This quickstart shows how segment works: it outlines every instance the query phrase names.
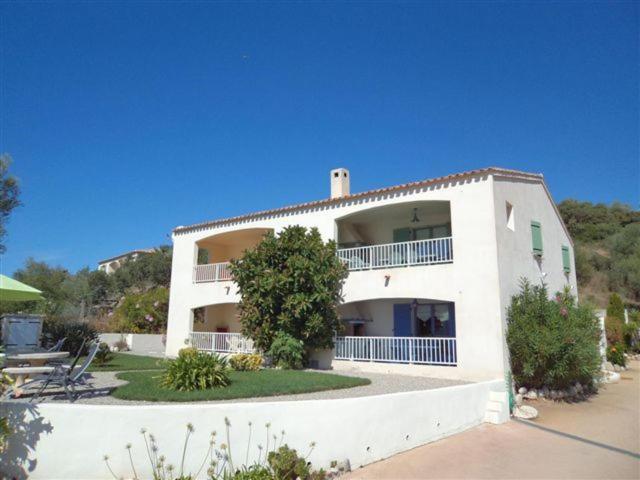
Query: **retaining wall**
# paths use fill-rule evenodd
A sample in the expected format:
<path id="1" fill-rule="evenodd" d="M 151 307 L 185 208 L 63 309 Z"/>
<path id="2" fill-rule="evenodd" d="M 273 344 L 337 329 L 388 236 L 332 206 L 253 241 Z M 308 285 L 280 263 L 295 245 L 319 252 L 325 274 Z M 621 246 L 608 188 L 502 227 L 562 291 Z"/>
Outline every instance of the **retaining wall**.
<path id="1" fill-rule="evenodd" d="M 504 380 L 495 380 L 430 390 L 343 399 L 245 403 L 130 405 L 101 405 L 46 403 L 33 406 L 22 403 L 6 403 L 2 406 L 15 422 L 22 422 L 21 432 L 11 437 L 8 450 L 0 463 L 8 474 L 35 479 L 112 479 L 102 459 L 107 454 L 116 476 L 132 477 L 125 445 L 129 442 L 139 478 L 150 478 L 147 454 L 140 430 L 143 426 L 157 438 L 160 451 L 170 463 L 179 466 L 187 423 L 193 424 L 195 431 L 189 442 L 184 472 L 197 472 L 208 446 L 209 433 L 214 430 L 218 432 L 218 441 L 226 442 L 224 418 L 229 418 L 231 425 L 230 434 L 231 452 L 236 464 L 244 462 L 249 432 L 248 422 L 253 423 L 249 464 L 258 458 L 258 444 L 267 445 L 265 423 L 271 422 L 271 434 L 285 430 L 284 443 L 305 453 L 313 440 L 317 444 L 309 458 L 315 468 L 328 467 L 331 461 L 348 458 L 355 468 L 467 429 L 483 421 L 490 391 L 504 391 Z"/>
<path id="2" fill-rule="evenodd" d="M 130 351 L 137 353 L 145 354 L 160 355 L 164 356 L 165 347 L 164 336 L 163 334 L 150 334 L 104 333 L 99 335 L 100 341 L 106 343 L 111 346 L 116 342 L 122 339 L 126 341 L 129 347 Z"/>

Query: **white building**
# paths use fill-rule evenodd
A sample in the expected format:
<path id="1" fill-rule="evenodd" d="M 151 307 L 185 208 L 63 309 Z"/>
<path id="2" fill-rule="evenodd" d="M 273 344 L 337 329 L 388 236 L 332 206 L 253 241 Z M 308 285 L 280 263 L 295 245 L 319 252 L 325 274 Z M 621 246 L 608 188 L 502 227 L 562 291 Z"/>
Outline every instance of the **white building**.
<path id="1" fill-rule="evenodd" d="M 110 274 L 114 272 L 123 265 L 125 261 L 136 260 L 139 256 L 155 252 L 153 249 L 141 249 L 139 250 L 135 250 L 124 253 L 117 256 L 102 260 L 98 262 L 98 270 L 104 271 L 105 273 Z"/>
<path id="2" fill-rule="evenodd" d="M 568 285 L 577 293 L 572 241 L 541 175 L 497 168 L 488 168 L 359 193 L 349 193 L 350 175 L 344 168 L 330 171 L 331 197 L 327 199 L 177 228 L 173 231 L 173 260 L 166 355 L 175 356 L 188 340 L 200 348 L 221 351 L 250 350 L 251 344 L 241 338 L 236 306 L 240 298 L 228 270 L 228 261 L 259 242 L 265 231 L 277 232 L 289 225 L 317 227 L 324 238 L 337 240 L 339 257 L 345 261 L 350 271 L 343 290 L 344 302 L 339 308 L 346 330 L 336 341 L 334 368 L 354 368 L 455 378 L 478 379 L 502 377 L 507 362 L 505 344 L 506 311 L 511 296 L 519 290 L 520 279 L 525 277 L 534 283 L 546 282 L 550 295 Z"/>

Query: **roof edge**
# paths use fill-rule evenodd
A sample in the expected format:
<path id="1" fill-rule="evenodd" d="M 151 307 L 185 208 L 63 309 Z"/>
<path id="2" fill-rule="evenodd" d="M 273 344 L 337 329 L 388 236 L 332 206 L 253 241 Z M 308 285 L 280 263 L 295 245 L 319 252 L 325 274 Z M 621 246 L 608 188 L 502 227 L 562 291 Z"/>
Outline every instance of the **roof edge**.
<path id="1" fill-rule="evenodd" d="M 173 229 L 172 234 L 181 234 L 231 223 L 239 222 L 289 212 L 327 205 L 332 205 L 380 194 L 417 188 L 450 181 L 457 181 L 465 178 L 496 174 L 517 178 L 541 181 L 544 185 L 543 175 L 539 173 L 532 173 L 498 167 L 488 167 L 429 179 L 421 180 L 352 194 L 337 198 L 329 198 L 266 210 L 226 218 L 203 222 L 186 226 L 179 226 Z"/>

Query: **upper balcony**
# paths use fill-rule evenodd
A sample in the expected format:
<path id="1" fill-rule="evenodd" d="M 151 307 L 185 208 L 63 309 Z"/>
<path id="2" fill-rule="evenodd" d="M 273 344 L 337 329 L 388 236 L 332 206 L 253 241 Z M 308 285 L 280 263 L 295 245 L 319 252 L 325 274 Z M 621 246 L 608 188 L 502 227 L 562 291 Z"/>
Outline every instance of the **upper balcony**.
<path id="1" fill-rule="evenodd" d="M 226 232 L 208 237 L 197 242 L 198 252 L 197 262 L 193 270 L 193 283 L 225 281 L 231 281 L 231 273 L 229 267 L 230 260 L 241 256 L 245 250 L 256 246 L 271 229 L 259 228 L 252 228 Z"/>
<path id="2" fill-rule="evenodd" d="M 338 257 L 344 261 L 350 271 L 357 271 L 382 268 L 389 268 L 449 263 L 453 261 L 453 251 L 451 225 L 450 204 L 446 201 L 422 201 L 373 208 L 340 219 L 336 222 L 338 234 Z"/>

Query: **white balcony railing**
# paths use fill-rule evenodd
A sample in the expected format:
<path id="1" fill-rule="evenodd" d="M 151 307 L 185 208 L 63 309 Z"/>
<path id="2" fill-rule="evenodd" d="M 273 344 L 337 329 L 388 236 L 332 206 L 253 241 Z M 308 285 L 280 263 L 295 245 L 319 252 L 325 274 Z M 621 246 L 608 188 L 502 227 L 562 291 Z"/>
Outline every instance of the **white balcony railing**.
<path id="1" fill-rule="evenodd" d="M 337 252 L 338 257 L 346 264 L 349 270 L 362 270 L 417 265 L 427 265 L 453 262 L 452 236 L 434 239 L 420 240 L 387 244 L 340 249 Z"/>
<path id="2" fill-rule="evenodd" d="M 208 282 L 225 281 L 232 280 L 231 272 L 229 267 L 230 263 L 228 261 L 219 263 L 196 265 L 193 271 L 193 282 L 196 283 Z"/>
<path id="3" fill-rule="evenodd" d="M 337 337 L 335 345 L 336 352 L 335 358 L 339 360 L 355 360 L 381 362 L 427 364 L 455 366 L 457 362 L 456 338 L 450 337 L 351 337 Z"/>
<path id="4" fill-rule="evenodd" d="M 253 341 L 243 336 L 239 333 L 196 332 L 190 332 L 190 342 L 191 346 L 201 351 L 211 352 L 232 353 L 251 353 L 255 352 Z"/>

